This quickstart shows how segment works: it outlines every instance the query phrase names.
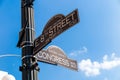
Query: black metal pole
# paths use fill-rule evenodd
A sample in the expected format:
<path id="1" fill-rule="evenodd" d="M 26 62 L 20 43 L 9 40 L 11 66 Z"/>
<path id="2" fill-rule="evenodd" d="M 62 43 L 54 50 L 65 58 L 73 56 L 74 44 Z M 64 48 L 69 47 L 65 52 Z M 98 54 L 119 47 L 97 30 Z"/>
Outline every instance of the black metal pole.
<path id="1" fill-rule="evenodd" d="M 34 16 L 33 11 L 34 13 L 33 8 L 33 4 L 34 0 L 21 0 L 21 16 L 22 22 L 21 20 L 22 24 L 22 29 L 19 34 L 20 38 L 19 36 L 19 40 L 17 46 L 21 48 L 22 48 L 22 67 L 21 65 L 20 70 L 22 73 L 22 80 L 38 80 L 38 74 L 37 74 L 39 70 L 39 69 L 36 58 L 33 56 L 34 37 L 35 32 L 34 27 L 34 18 L 33 14 Z"/>

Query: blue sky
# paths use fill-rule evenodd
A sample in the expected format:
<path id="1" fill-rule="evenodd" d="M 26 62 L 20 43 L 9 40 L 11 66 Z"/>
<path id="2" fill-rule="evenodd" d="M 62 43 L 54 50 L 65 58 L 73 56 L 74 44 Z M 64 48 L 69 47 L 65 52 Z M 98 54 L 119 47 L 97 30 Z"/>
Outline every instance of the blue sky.
<path id="1" fill-rule="evenodd" d="M 53 40 L 46 48 L 51 45 L 55 45 L 58 46 L 63 49 L 67 56 L 70 58 L 77 60 L 78 62 L 79 71 L 77 72 L 68 69 L 60 66 L 55 66 L 39 62 L 40 71 L 38 75 L 38 76 L 40 80 L 56 80 L 54 79 L 61 80 L 120 80 L 119 72 L 120 70 L 120 35 L 119 37 L 120 31 L 120 0 L 63 0 L 65 1 L 57 0 L 35 0 L 34 5 L 35 26 L 36 34 L 35 36 L 37 37 L 41 34 L 43 29 L 47 22 L 50 18 L 57 14 L 62 14 L 66 15 L 68 14 L 77 8 L 79 12 L 80 22 Z M 18 41 L 18 32 L 20 31 L 21 27 L 21 23 L 20 4 L 20 0 L 0 0 L 0 54 L 0 71 L 9 73 L 7 74 L 9 75 L 13 75 L 16 79 L 17 80 L 21 80 L 21 73 L 19 70 L 19 66 L 21 66 L 21 59 L 19 55 L 21 55 L 21 49 L 17 48 L 16 45 Z M 2 56 L 6 54 L 13 54 L 13 56 L 8 55 L 8 57 L 4 57 Z"/>

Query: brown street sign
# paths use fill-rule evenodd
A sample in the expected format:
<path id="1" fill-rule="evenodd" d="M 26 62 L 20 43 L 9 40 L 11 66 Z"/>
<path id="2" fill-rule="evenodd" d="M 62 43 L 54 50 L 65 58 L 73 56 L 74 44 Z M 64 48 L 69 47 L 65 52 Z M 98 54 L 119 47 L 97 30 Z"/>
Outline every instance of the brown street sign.
<path id="1" fill-rule="evenodd" d="M 75 10 L 69 14 L 65 17 L 64 15 L 60 14 L 57 15 L 50 19 L 44 29 L 41 35 L 36 39 L 35 38 L 34 45 L 34 54 L 38 53 L 39 51 L 52 41 L 52 39 L 53 39 L 68 29 L 79 22 L 78 10 L 77 9 Z"/>
<path id="2" fill-rule="evenodd" d="M 67 57 L 61 49 L 55 46 L 51 47 L 50 47 L 46 50 L 42 50 L 38 52 L 35 56 L 36 57 L 38 61 L 47 63 L 52 64 L 60 65 L 67 68 L 77 71 L 78 71 L 77 62 L 77 61 L 67 58 Z"/>

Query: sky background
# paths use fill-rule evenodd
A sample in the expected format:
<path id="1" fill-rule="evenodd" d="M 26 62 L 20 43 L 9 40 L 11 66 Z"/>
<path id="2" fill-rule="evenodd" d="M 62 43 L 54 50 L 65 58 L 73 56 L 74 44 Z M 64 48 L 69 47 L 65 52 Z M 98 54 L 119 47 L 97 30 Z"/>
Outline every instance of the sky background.
<path id="1" fill-rule="evenodd" d="M 55 45 L 58 46 L 63 49 L 67 56 L 72 59 L 77 60 L 78 64 L 79 71 L 78 72 L 59 66 L 55 66 L 39 62 L 40 71 L 38 74 L 39 80 L 120 80 L 120 35 L 119 37 L 120 31 L 120 0 L 61 0 L 35 0 L 34 5 L 34 10 L 36 37 L 37 37 L 41 34 L 43 29 L 47 22 L 52 17 L 57 14 L 62 14 L 66 15 L 73 11 L 73 10 L 78 9 L 79 12 L 80 22 L 59 36 L 54 39 L 50 44 L 46 46 L 46 48 L 51 45 Z M 21 49 L 17 48 L 16 45 L 18 41 L 19 33 L 21 29 L 21 6 L 20 0 L 0 0 L 0 73 L 3 77 L 4 76 L 3 72 L 6 75 L 13 75 L 16 79 L 17 80 L 22 80 L 21 77 L 21 73 L 19 70 L 19 66 L 21 66 Z"/>

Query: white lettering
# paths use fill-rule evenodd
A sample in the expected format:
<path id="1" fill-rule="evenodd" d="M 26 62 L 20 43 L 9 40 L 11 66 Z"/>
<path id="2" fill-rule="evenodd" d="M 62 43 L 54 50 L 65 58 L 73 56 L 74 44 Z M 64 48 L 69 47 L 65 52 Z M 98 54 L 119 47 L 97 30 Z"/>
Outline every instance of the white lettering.
<path id="1" fill-rule="evenodd" d="M 40 40 L 40 42 L 43 42 L 44 40 L 44 35 L 41 35 Z"/>

